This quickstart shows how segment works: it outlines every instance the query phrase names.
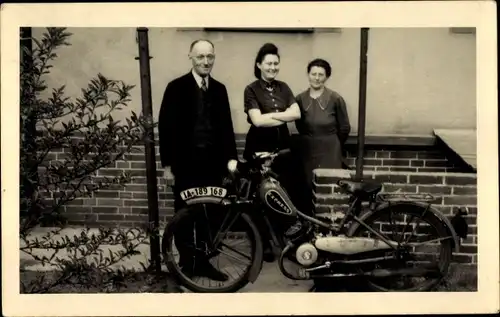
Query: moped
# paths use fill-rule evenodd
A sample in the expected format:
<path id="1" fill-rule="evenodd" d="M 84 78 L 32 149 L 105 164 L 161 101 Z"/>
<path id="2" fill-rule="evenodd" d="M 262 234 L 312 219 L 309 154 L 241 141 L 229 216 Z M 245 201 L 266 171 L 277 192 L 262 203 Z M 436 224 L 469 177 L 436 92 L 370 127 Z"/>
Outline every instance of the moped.
<path id="1" fill-rule="evenodd" d="M 235 170 L 229 170 L 227 182 L 222 186 L 210 186 L 187 189 L 180 194 L 187 206 L 179 210 L 167 224 L 162 241 L 162 253 L 168 270 L 179 284 L 194 292 L 209 292 L 213 293 L 236 292 L 258 278 L 263 266 L 263 237 L 269 235 L 279 254 L 277 264 L 282 274 L 290 279 L 301 280 L 326 281 L 337 278 L 362 278 L 371 291 L 431 291 L 447 276 L 453 253 L 459 251 L 461 239 L 467 238 L 468 226 L 464 218 L 465 210 L 459 208 L 450 220 L 431 204 L 436 199 L 430 194 L 381 193 L 382 184 L 371 181 L 343 179 L 337 181 L 338 189 L 349 197 L 347 210 L 341 211 L 344 216 L 339 222 L 325 216 L 307 214 L 297 208 L 271 168 L 277 156 L 288 154 L 289 150 L 276 151 L 256 153 L 249 161 L 239 160 Z M 186 242 L 195 252 L 196 256 L 207 259 L 222 266 L 221 271 L 234 280 L 202 283 L 187 275 L 177 263 L 176 248 L 181 241 L 174 241 L 175 233 L 180 227 L 179 223 L 201 221 L 209 228 L 202 243 Z M 249 241 L 246 251 L 237 250 L 236 246 L 244 237 Z M 245 263 L 245 268 L 240 270 L 230 269 L 229 262 Z M 218 255 L 228 255 L 228 261 L 213 261 Z M 288 224 L 282 231 L 276 229 L 276 223 Z M 236 273 L 241 273 L 239 277 L 233 278 Z"/>

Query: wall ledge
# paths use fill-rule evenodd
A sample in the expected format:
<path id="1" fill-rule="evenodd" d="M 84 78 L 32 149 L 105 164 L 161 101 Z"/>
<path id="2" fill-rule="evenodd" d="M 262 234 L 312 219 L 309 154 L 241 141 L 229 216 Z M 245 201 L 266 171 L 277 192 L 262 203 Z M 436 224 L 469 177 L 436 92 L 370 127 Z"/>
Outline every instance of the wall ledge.
<path id="1" fill-rule="evenodd" d="M 436 139 L 435 135 L 429 134 L 424 135 L 418 134 L 365 134 L 365 146 L 394 146 L 398 147 L 402 146 L 419 147 L 433 147 L 436 143 Z M 346 146 L 350 146 L 357 145 L 358 139 L 357 134 L 350 134 L 346 142 Z M 295 138 L 300 137 L 299 133 L 292 133 L 292 137 Z"/>
<path id="2" fill-rule="evenodd" d="M 413 135 L 401 134 L 367 134 L 365 137 L 365 145 L 368 146 L 372 145 L 379 146 L 387 145 L 388 146 L 408 146 L 427 147 L 436 145 L 436 136 L 431 134 L 421 135 L 417 134 Z M 357 134 L 350 134 L 346 142 L 346 145 L 351 146 L 357 144 Z M 246 138 L 247 133 L 235 133 L 235 138 L 237 142 L 244 142 Z M 44 128 L 39 126 L 36 131 L 42 135 L 47 132 Z M 158 139 L 158 128 L 154 127 L 154 137 L 157 142 Z M 83 133 L 74 133 L 74 137 L 79 138 L 83 137 Z M 300 135 L 296 133 L 291 133 L 292 138 L 300 137 Z M 61 130 L 57 128 L 53 130 Z"/>
<path id="3" fill-rule="evenodd" d="M 473 179 L 477 179 L 477 174 L 473 173 L 442 172 L 425 172 L 387 171 L 363 171 L 363 175 L 383 175 L 418 176 L 426 176 L 455 177 L 460 177 Z M 327 177 L 346 178 L 350 178 L 355 175 L 355 170 L 337 169 L 314 169 L 313 174 L 317 177 Z"/>

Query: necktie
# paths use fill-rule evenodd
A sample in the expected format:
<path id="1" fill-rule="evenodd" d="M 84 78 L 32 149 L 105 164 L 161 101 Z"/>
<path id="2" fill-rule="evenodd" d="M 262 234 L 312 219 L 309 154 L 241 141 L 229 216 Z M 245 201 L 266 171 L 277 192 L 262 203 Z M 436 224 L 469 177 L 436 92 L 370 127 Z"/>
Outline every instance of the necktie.
<path id="1" fill-rule="evenodd" d="M 205 91 L 207 90 L 206 81 L 204 77 L 202 79 L 202 85 L 201 89 L 204 91 Z"/>

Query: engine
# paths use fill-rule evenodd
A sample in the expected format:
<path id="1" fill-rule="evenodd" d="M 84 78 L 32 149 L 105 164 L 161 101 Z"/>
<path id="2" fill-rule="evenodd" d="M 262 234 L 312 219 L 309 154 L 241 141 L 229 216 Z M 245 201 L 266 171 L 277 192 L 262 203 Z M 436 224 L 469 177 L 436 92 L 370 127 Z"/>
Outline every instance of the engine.
<path id="1" fill-rule="evenodd" d="M 391 247 L 381 240 L 361 237 L 329 236 L 317 235 L 313 242 L 307 242 L 300 245 L 295 252 L 296 259 L 298 263 L 306 267 L 313 265 L 318 259 L 320 250 L 321 251 L 333 254 L 350 255 L 371 251 L 392 249 Z M 392 246 L 397 246 L 397 242 L 391 240 Z"/>
<path id="2" fill-rule="evenodd" d="M 304 243 L 298 247 L 295 253 L 297 262 L 302 265 L 306 267 L 311 265 L 315 263 L 317 261 L 318 257 L 318 251 L 314 245 L 310 243 Z"/>
<path id="3" fill-rule="evenodd" d="M 350 255 L 364 252 L 380 250 L 391 249 L 391 246 L 382 241 L 383 240 L 361 237 L 330 236 L 326 237 L 317 237 L 314 243 L 314 245 L 317 249 L 331 253 L 337 254 Z M 396 247 L 398 243 L 394 241 L 391 241 L 392 245 Z"/>

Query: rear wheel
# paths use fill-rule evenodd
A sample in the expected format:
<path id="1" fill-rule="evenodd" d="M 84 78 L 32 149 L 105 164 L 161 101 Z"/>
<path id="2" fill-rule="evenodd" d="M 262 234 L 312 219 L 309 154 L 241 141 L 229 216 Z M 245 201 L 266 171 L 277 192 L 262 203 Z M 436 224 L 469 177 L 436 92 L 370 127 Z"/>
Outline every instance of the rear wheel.
<path id="1" fill-rule="evenodd" d="M 234 207 L 213 203 L 205 203 L 188 206 L 178 211 L 167 225 L 163 235 L 162 244 L 163 257 L 169 272 L 177 279 L 178 283 L 193 292 L 204 293 L 227 293 L 236 292 L 248 284 L 252 270 L 260 271 L 262 263 L 263 252 L 262 241 L 258 229 L 247 213 L 235 211 Z M 180 245 L 186 254 L 196 254 L 196 263 L 208 261 L 211 266 L 228 277 L 227 281 L 217 281 L 202 274 L 187 273 L 180 260 L 178 249 Z M 196 237 L 196 228 L 200 228 L 200 225 L 196 226 L 196 222 L 201 222 L 204 233 L 202 242 L 195 243 L 186 241 L 186 230 L 189 230 L 190 237 Z M 175 241 L 175 236 L 180 240 L 181 235 L 183 241 Z M 239 264 L 239 269 L 232 264 Z"/>
<path id="2" fill-rule="evenodd" d="M 453 238 L 440 219 L 430 210 L 425 211 L 424 207 L 414 204 L 403 204 L 390 206 L 375 212 L 370 211 L 361 218 L 366 224 L 380 233 L 387 239 L 398 242 L 398 258 L 381 264 L 369 264 L 363 267 L 364 272 L 379 269 L 397 270 L 408 269 L 415 269 L 424 271 L 429 270 L 434 272 L 420 277 L 412 276 L 408 273 L 396 276 L 380 278 L 370 277 L 367 281 L 370 288 L 376 291 L 428 291 L 436 287 L 448 272 L 449 266 L 452 258 Z M 367 237 L 375 238 L 374 234 L 358 223 L 354 223 L 349 230 L 348 236 Z"/>

